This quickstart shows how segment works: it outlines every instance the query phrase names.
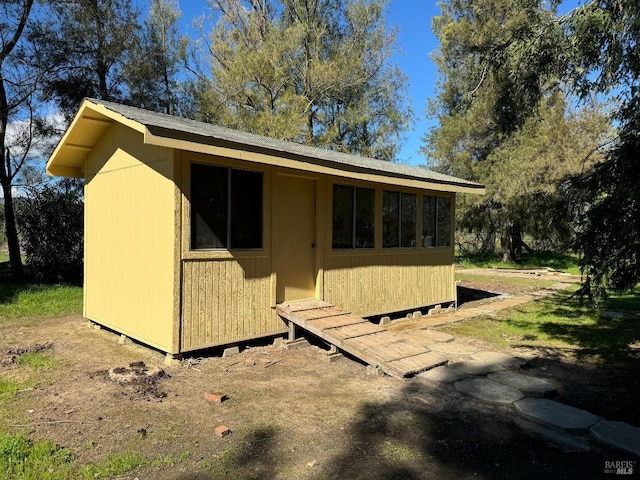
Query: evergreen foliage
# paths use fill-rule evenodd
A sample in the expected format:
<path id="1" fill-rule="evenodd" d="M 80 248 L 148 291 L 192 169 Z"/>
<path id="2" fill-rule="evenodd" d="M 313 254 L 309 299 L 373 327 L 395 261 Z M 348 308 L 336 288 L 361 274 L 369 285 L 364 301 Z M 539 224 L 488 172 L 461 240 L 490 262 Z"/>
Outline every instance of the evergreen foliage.
<path id="1" fill-rule="evenodd" d="M 620 105 L 613 118 L 620 126 L 620 134 L 615 144 L 606 155 L 606 160 L 584 175 L 573 177 L 573 205 L 580 234 L 577 239 L 576 248 L 583 253 L 582 267 L 588 278 L 580 292 L 598 302 L 607 297 L 608 290 L 621 290 L 635 288 L 640 280 L 640 187 L 640 161 L 638 154 L 640 147 L 640 63 L 638 55 L 638 46 L 640 39 L 640 2 L 634 1 L 625 2 L 607 0 L 589 2 L 564 19 L 568 37 L 573 40 L 574 60 L 570 66 L 577 90 L 585 96 L 594 91 L 607 93 L 617 98 Z"/>
<path id="2" fill-rule="evenodd" d="M 83 269 L 83 207 L 82 186 L 76 181 L 64 180 L 58 183 L 46 185 L 37 189 L 32 189 L 30 197 L 21 202 L 18 214 L 23 247 L 27 262 L 35 279 L 44 282 L 63 282 L 81 284 Z"/>
<path id="3" fill-rule="evenodd" d="M 51 17 L 35 23 L 32 41 L 38 45 L 38 62 L 48 67 L 49 74 L 43 80 L 42 90 L 45 99 L 53 99 L 70 117 L 84 97 L 90 97 L 113 101 L 121 101 L 127 98 L 122 75 L 124 62 L 129 51 L 137 42 L 139 26 L 137 18 L 139 13 L 128 0 L 82 0 L 66 1 L 56 0 L 48 3 Z"/>
<path id="4" fill-rule="evenodd" d="M 440 123 L 425 139 L 429 144 L 424 149 L 438 170 L 487 184 L 487 195 L 483 197 L 463 197 L 458 204 L 459 227 L 475 232 L 475 237 L 462 236 L 462 240 L 471 238 L 471 248 L 491 252 L 499 243 L 505 262 L 516 261 L 527 246 L 525 236 L 533 248 L 564 250 L 574 241 L 564 198 L 566 191 L 565 176 L 583 171 L 598 160 L 597 146 L 606 139 L 608 125 L 603 114 L 593 105 L 578 111 L 569 108 L 559 75 L 567 60 L 566 45 L 553 8 L 543 9 L 537 0 L 446 1 L 441 5 L 442 15 L 433 19 L 433 28 L 442 45 L 433 57 L 440 71 L 439 96 L 431 102 L 431 111 Z"/>
<path id="5" fill-rule="evenodd" d="M 183 87 L 179 79 L 181 71 L 185 69 L 187 58 L 188 36 L 179 34 L 178 25 L 181 14 L 178 3 L 174 0 L 151 0 L 148 14 L 140 31 L 138 41 L 132 45 L 123 67 L 124 77 L 128 90 L 128 102 L 138 107 L 170 114 L 179 113 Z"/>
<path id="6" fill-rule="evenodd" d="M 214 24 L 210 27 L 204 21 L 201 27 L 203 37 L 199 65 L 209 65 L 193 88 L 201 107 L 198 113 L 199 119 L 269 136 L 389 160 L 394 160 L 402 134 L 407 128 L 412 115 L 406 103 L 406 78 L 391 61 L 395 46 L 395 33 L 386 31 L 384 20 L 385 0 L 266 0 L 252 1 L 230 0 L 210 0 Z"/>
<path id="7" fill-rule="evenodd" d="M 609 289 L 632 289 L 640 280 L 640 268 L 637 261 L 640 250 L 639 165 L 636 153 L 640 144 L 640 65 L 636 48 L 640 39 L 640 3 L 614 0 L 589 1 L 563 16 L 557 16 L 554 1 L 550 5 L 534 0 L 451 0 L 441 3 L 442 15 L 433 19 L 433 27 L 442 45 L 434 57 L 440 71 L 439 95 L 430 108 L 440 125 L 427 135 L 425 151 L 438 169 L 487 184 L 489 195 L 481 201 L 462 199 L 460 225 L 476 230 L 476 244 L 489 251 L 499 241 L 506 261 L 520 254 L 523 233 L 543 247 L 561 249 L 570 243 L 582 256 L 582 267 L 587 279 L 580 292 L 594 299 L 603 299 Z M 595 99 L 603 93 L 614 107 L 607 122 Z M 580 110 L 566 108 L 567 99 L 582 101 Z"/>

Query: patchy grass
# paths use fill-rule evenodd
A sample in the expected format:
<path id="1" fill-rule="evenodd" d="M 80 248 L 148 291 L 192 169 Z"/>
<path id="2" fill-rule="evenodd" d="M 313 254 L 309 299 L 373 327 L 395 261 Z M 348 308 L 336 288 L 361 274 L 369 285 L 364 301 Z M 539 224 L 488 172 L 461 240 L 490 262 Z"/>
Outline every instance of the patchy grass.
<path id="1" fill-rule="evenodd" d="M 30 352 L 20 355 L 16 360 L 16 364 L 26 366 L 34 370 L 47 370 L 55 365 L 55 360 L 49 355 L 44 353 L 38 352 Z"/>
<path id="2" fill-rule="evenodd" d="M 387 460 L 396 462 L 416 460 L 420 458 L 422 455 L 420 451 L 403 443 L 394 442 L 390 441 L 386 441 L 382 447 L 382 456 Z"/>
<path id="3" fill-rule="evenodd" d="M 21 284 L 5 280 L 0 282 L 0 324 L 18 318 L 53 317 L 81 313 L 82 309 L 83 295 L 81 287 L 66 285 L 31 284 L 27 283 Z"/>
<path id="4" fill-rule="evenodd" d="M 491 317 L 482 317 L 465 321 L 442 329 L 448 333 L 480 338 L 495 345 L 515 347 L 524 346 L 543 348 L 557 348 L 573 350 L 600 355 L 603 359 L 623 356 L 637 352 L 640 339 L 640 291 L 612 297 L 602 310 L 596 310 L 573 297 L 569 290 L 556 295 L 522 305 L 516 308 L 502 311 Z"/>
<path id="5" fill-rule="evenodd" d="M 580 275 L 579 261 L 578 256 L 574 254 L 560 254 L 552 252 L 537 252 L 533 254 L 525 253 L 520 261 L 516 263 L 509 263 L 501 262 L 501 255 L 483 254 L 474 254 L 460 255 L 456 256 L 456 263 L 461 266 L 467 268 L 490 268 L 494 267 L 503 268 L 550 268 L 572 274 Z"/>
<path id="6" fill-rule="evenodd" d="M 23 388 L 21 384 L 17 382 L 10 380 L 4 379 L 0 376 L 0 406 L 5 401 L 12 399 L 21 388 Z"/>
<path id="7" fill-rule="evenodd" d="M 133 471 L 139 468 L 149 465 L 151 463 L 139 454 L 132 452 L 128 452 L 123 454 L 114 454 L 108 455 L 106 459 L 99 463 L 93 465 L 85 466 L 84 471 L 87 478 L 108 479 L 117 477 Z"/>
<path id="8" fill-rule="evenodd" d="M 495 276 L 487 275 L 473 275 L 466 273 L 462 270 L 455 273 L 455 279 L 463 281 L 465 280 L 469 280 L 475 283 L 480 283 L 485 284 L 490 287 L 492 285 L 499 285 L 502 289 L 504 286 L 528 288 L 529 287 L 537 289 L 550 287 L 558 282 L 558 278 L 552 277 L 544 280 L 532 275 L 531 278 L 518 276 L 508 277 L 501 277 L 498 282 Z"/>

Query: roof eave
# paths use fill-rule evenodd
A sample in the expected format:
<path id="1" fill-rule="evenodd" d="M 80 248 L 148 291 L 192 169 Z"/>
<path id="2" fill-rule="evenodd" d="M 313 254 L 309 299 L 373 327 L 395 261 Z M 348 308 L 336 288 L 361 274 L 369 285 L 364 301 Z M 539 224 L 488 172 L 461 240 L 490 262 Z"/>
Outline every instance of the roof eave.
<path id="1" fill-rule="evenodd" d="M 252 162 L 277 166 L 342 177 L 403 186 L 449 192 L 461 193 L 484 194 L 486 189 L 483 185 L 468 183 L 445 182 L 434 179 L 425 179 L 398 174 L 393 174 L 363 167 L 358 167 L 332 162 L 279 150 L 272 150 L 224 140 L 224 141 L 211 137 L 188 134 L 155 127 L 148 128 L 144 140 L 146 144 L 203 154 L 243 160 Z"/>
<path id="2" fill-rule="evenodd" d="M 53 176 L 80 178 L 84 176 L 85 161 L 87 157 L 93 150 L 95 142 L 114 121 L 124 124 L 144 134 L 146 130 L 145 126 L 127 118 L 101 105 L 85 99 L 80 106 L 74 118 L 46 163 L 46 174 Z"/>

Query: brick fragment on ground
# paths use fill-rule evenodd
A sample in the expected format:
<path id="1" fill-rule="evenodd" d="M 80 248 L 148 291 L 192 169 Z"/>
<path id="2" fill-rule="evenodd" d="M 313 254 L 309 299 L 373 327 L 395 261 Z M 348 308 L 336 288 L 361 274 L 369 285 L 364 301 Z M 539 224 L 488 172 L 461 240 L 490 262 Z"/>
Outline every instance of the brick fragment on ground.
<path id="1" fill-rule="evenodd" d="M 231 431 L 228 427 L 224 425 L 219 426 L 215 428 L 215 433 L 218 437 L 222 438 L 230 434 L 232 432 Z"/>
<path id="2" fill-rule="evenodd" d="M 227 396 L 224 394 L 205 392 L 204 395 L 204 399 L 208 401 L 208 402 L 217 403 L 221 403 L 227 400 Z"/>

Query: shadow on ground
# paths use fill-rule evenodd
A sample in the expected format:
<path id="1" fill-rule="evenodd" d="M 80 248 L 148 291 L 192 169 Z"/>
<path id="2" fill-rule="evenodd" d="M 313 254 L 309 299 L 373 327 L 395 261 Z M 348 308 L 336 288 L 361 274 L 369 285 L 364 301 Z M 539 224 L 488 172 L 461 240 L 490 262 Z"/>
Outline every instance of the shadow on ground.
<path id="1" fill-rule="evenodd" d="M 399 480 L 522 479 L 604 479 L 605 461 L 635 460 L 630 455 L 598 446 L 590 453 L 564 453 L 528 436 L 516 426 L 513 420 L 517 415 L 513 407 L 486 404 L 459 393 L 449 384 L 439 384 L 417 378 L 398 383 L 397 395 L 387 401 L 359 403 L 350 423 L 339 429 L 327 418 L 327 429 L 335 429 L 335 445 L 324 445 L 329 452 L 337 445 L 342 446 L 337 453 L 324 455 L 317 448 L 310 450 L 308 458 L 319 454 L 317 466 L 291 465 L 292 453 L 304 440 L 272 427 L 265 427 L 251 433 L 213 462 L 205 473 L 179 476 L 174 480 L 206 480 L 222 478 L 248 479 L 290 478 L 290 472 L 304 472 L 303 478 L 314 480 L 335 479 Z M 584 368 L 581 374 L 587 378 L 591 369 Z M 549 365 L 531 365 L 539 371 Z M 560 391 L 566 393 L 567 385 L 558 385 Z M 291 408 L 305 408 L 302 404 Z"/>
<path id="2" fill-rule="evenodd" d="M 347 450 L 332 461 L 328 472 L 316 478 L 390 479 L 407 480 L 432 478 L 445 479 L 484 478 L 489 479 L 532 479 L 551 478 L 574 479 L 602 478 L 605 459 L 613 459 L 606 453 L 579 453 L 567 454 L 548 448 L 538 440 L 527 437 L 513 422 L 514 412 L 512 407 L 497 407 L 480 403 L 452 392 L 450 386 L 441 387 L 416 381 L 405 383 L 394 401 L 362 406 L 349 430 L 351 444 Z M 625 459 L 626 455 L 614 455 L 618 459 Z"/>
<path id="3" fill-rule="evenodd" d="M 458 307 L 461 307 L 463 304 L 475 301 L 488 299 L 493 298 L 500 296 L 500 293 L 492 292 L 485 290 L 470 288 L 459 285 L 457 287 L 457 297 Z"/>

